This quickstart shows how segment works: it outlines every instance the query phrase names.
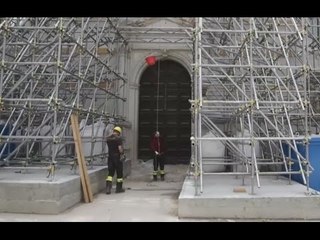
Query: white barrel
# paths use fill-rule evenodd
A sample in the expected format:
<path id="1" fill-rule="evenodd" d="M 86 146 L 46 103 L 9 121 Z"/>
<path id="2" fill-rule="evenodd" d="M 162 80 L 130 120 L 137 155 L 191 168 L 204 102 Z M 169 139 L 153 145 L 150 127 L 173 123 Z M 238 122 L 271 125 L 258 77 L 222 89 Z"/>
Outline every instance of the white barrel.
<path id="1" fill-rule="evenodd" d="M 209 158 L 220 158 L 216 160 L 205 161 L 204 163 L 211 163 L 218 162 L 220 163 L 224 161 L 220 159 L 223 159 L 225 154 L 225 145 L 220 141 L 215 140 L 213 141 L 203 141 L 201 142 L 202 150 L 202 157 L 204 158 L 208 157 Z M 221 164 L 213 164 L 211 165 L 203 164 L 203 170 L 206 172 L 221 172 L 225 171 L 225 165 Z M 203 136 L 205 138 L 216 137 L 214 134 L 209 132 Z"/>
<path id="2" fill-rule="evenodd" d="M 237 143 L 237 147 L 238 147 L 240 151 L 244 153 L 244 155 L 250 158 L 251 158 L 252 155 L 251 150 L 250 140 L 239 140 Z M 261 153 L 260 144 L 259 142 L 255 142 L 255 146 L 254 146 L 256 158 L 261 158 Z M 242 134 L 241 131 L 237 131 L 236 136 L 237 137 L 250 137 L 250 133 L 249 130 L 245 129 L 242 136 Z"/>

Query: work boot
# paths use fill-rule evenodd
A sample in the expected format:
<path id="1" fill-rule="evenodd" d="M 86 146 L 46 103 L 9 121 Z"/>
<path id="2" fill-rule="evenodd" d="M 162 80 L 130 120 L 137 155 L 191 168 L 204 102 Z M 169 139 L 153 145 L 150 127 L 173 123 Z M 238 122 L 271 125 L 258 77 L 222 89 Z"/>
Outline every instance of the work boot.
<path id="1" fill-rule="evenodd" d="M 153 175 L 153 181 L 157 181 L 157 175 Z"/>
<path id="2" fill-rule="evenodd" d="M 116 193 L 120 193 L 125 192 L 125 188 L 124 190 L 122 187 L 123 182 L 117 182 L 116 185 Z"/>
<path id="3" fill-rule="evenodd" d="M 164 178 L 164 174 L 161 174 L 160 177 L 161 177 L 161 181 L 162 181 L 166 180 Z"/>
<path id="4" fill-rule="evenodd" d="M 110 194 L 111 193 L 112 183 L 111 181 L 106 181 L 106 194 Z"/>

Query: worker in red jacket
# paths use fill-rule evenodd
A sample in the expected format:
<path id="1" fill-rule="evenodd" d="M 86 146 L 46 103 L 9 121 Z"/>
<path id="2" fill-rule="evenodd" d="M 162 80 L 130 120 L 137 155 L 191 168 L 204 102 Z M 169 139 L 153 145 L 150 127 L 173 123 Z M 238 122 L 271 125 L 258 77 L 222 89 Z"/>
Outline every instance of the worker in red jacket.
<path id="1" fill-rule="evenodd" d="M 161 181 L 164 181 L 164 176 L 165 174 L 164 169 L 164 165 L 165 157 L 164 155 L 166 151 L 166 147 L 164 139 L 161 135 L 160 137 L 160 132 L 158 131 L 156 131 L 153 136 L 150 143 L 150 148 L 153 154 L 153 165 L 154 169 L 153 174 L 153 180 L 156 181 L 157 181 L 157 176 L 159 172 L 160 173 Z M 158 169 L 160 165 L 160 171 L 158 172 Z"/>

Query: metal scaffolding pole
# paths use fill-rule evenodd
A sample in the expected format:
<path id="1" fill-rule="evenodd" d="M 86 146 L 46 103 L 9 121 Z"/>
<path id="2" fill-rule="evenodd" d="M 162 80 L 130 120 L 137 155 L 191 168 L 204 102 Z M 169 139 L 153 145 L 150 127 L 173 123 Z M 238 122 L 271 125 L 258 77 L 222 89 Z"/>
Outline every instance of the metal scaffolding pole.
<path id="1" fill-rule="evenodd" d="M 73 140 L 69 122 L 73 110 L 80 114 L 83 143 L 90 145 L 87 158 L 91 165 L 94 160 L 105 159 L 106 153 L 104 137 L 97 133 L 107 131 L 106 125 L 126 123 L 125 103 L 128 92 L 126 74 L 128 69 L 126 55 L 131 47 L 141 50 L 159 51 L 161 58 L 167 56 L 168 51 L 179 49 L 190 51 L 193 56 L 192 96 L 190 100 L 192 117 L 191 152 L 190 170 L 195 180 L 195 195 L 205 192 L 205 178 L 214 175 L 238 176 L 244 185 L 247 178 L 251 181 L 251 194 L 255 193 L 255 187 L 261 188 L 260 175 L 288 176 L 289 184 L 293 175 L 300 175 L 309 192 L 309 178 L 312 171 L 309 156 L 311 135 L 320 133 L 320 53 L 320 18 L 0 18 L 0 165 L 31 165 L 51 162 L 51 166 L 68 161 L 74 161 Z M 211 150 L 223 145 L 224 153 L 220 156 L 204 155 L 208 143 Z M 208 170 L 212 166 L 225 166 L 223 171 Z M 298 152 L 301 145 L 307 149 L 305 155 Z"/>
<path id="2" fill-rule="evenodd" d="M 67 161 L 74 162 L 75 157 L 72 134 L 69 121 L 72 111 L 79 112 L 82 127 L 81 134 L 84 143 L 90 144 L 90 152 L 85 159 L 91 162 L 104 160 L 107 154 L 105 144 L 104 136 L 98 133 L 106 133 L 106 125 L 111 124 L 125 125 L 126 117 L 124 112 L 117 109 L 127 101 L 123 90 L 127 83 L 124 60 L 120 64 L 118 54 L 126 49 L 127 42 L 117 29 L 120 18 L 0 18 L 0 55 L 1 59 L 0 74 L 0 118 L 1 122 L 0 137 L 0 163 L 6 166 L 20 164 L 26 165 L 47 163 L 58 164 Z M 119 66 L 125 71 L 119 72 Z"/>
<path id="3" fill-rule="evenodd" d="M 203 192 L 203 175 L 236 175 L 242 176 L 243 184 L 245 176 L 251 176 L 251 194 L 254 194 L 254 186 L 260 187 L 260 175 L 289 175 L 289 182 L 291 174 L 299 174 L 309 190 L 309 176 L 312 169 L 309 158 L 309 142 L 312 134 L 319 133 L 319 113 L 320 107 L 316 103 L 319 86 L 319 78 L 318 69 L 320 43 L 318 39 L 319 31 L 314 35 L 319 26 L 319 21 L 311 18 L 198 18 L 194 30 L 195 39 L 194 44 L 194 64 L 195 68 L 194 97 L 191 101 L 195 125 L 193 141 L 197 152 L 194 162 L 200 165 L 200 188 Z M 214 158 L 202 156 L 202 145 L 209 142 L 213 150 L 219 142 L 223 144 L 227 154 L 218 157 L 219 161 Z M 233 166 L 221 172 L 211 172 L 206 169 L 205 165 L 221 165 L 221 159 L 225 159 L 225 166 Z M 306 155 L 301 154 L 298 149 L 300 145 L 306 146 Z M 297 171 L 291 168 L 291 164 L 295 164 Z M 295 159 L 291 158 L 293 154 L 297 155 Z M 212 134 L 207 138 L 208 133 Z"/>

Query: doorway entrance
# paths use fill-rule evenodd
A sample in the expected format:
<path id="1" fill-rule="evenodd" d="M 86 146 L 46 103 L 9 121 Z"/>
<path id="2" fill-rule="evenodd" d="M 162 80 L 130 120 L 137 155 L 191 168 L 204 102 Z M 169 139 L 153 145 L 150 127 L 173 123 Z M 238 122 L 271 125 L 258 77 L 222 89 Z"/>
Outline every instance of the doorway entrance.
<path id="1" fill-rule="evenodd" d="M 170 60 L 160 60 L 154 65 L 147 68 L 143 73 L 140 80 L 139 113 L 138 127 L 139 131 L 138 144 L 138 158 L 145 160 L 153 158 L 149 147 L 152 134 L 157 130 L 157 124 L 161 135 L 165 138 L 167 146 L 166 160 L 166 164 L 189 163 L 191 152 L 190 136 L 191 132 L 191 121 L 190 104 L 188 101 L 191 97 L 191 79 L 187 70 L 180 63 Z"/>

